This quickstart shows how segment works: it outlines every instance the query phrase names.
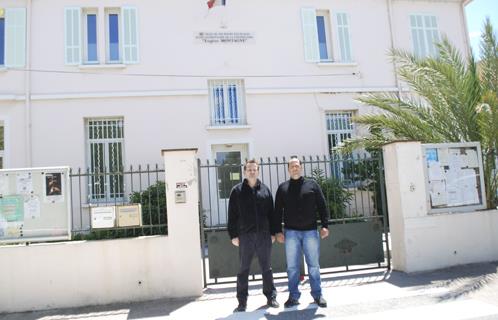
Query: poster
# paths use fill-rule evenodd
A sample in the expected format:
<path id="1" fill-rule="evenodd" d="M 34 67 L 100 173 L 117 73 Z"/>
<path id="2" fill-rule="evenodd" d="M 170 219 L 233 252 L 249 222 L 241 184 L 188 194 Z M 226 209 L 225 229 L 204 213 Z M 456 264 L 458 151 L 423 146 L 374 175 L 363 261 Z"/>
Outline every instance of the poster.
<path id="1" fill-rule="evenodd" d="M 55 203 L 56 202 L 64 202 L 63 182 L 62 173 L 60 172 L 56 172 L 48 173 L 48 172 L 44 174 L 44 188 L 45 202 Z"/>
<path id="2" fill-rule="evenodd" d="M 8 222 L 20 222 L 24 221 L 24 205 L 23 196 L 6 196 L 0 199 L 0 215 Z"/>
<path id="3" fill-rule="evenodd" d="M 4 173 L 0 174 L 0 195 L 8 195 L 9 193 L 9 178 L 8 174 L 2 174 Z"/>

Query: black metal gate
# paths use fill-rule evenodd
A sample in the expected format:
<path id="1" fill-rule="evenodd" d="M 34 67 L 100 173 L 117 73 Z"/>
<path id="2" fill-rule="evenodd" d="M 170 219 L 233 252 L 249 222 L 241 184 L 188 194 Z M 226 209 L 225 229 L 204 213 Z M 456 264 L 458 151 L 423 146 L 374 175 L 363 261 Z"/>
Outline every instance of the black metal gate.
<path id="1" fill-rule="evenodd" d="M 316 180 L 322 188 L 330 211 L 329 231 L 331 236 L 321 241 L 320 265 L 323 273 L 328 273 L 377 268 L 390 268 L 390 256 L 383 162 L 380 154 L 349 157 L 300 157 L 304 176 Z M 227 230 L 228 196 L 233 186 L 243 180 L 243 164 L 228 158 L 221 163 L 214 163 L 198 161 L 200 198 L 201 244 L 203 257 L 204 285 L 234 282 L 238 269 L 238 248 L 232 245 Z M 260 159 L 260 179 L 275 194 L 279 184 L 288 179 L 287 158 Z M 272 268 L 276 278 L 286 277 L 285 246 L 275 242 L 272 251 Z M 258 262 L 254 260 L 251 268 L 252 280 L 260 279 Z M 307 274 L 303 268 L 302 273 Z"/>

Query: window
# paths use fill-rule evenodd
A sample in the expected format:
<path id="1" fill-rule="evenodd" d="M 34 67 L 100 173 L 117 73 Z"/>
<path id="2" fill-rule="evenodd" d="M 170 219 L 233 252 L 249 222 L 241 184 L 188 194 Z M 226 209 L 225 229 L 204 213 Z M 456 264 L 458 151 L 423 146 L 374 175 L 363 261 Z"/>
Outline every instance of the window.
<path id="1" fill-rule="evenodd" d="M 242 80 L 218 80 L 209 82 L 209 93 L 211 109 L 211 125 L 217 126 L 224 125 L 238 125 L 245 124 L 244 92 Z"/>
<path id="2" fill-rule="evenodd" d="M 88 164 L 90 170 L 89 185 L 88 193 L 90 202 L 105 201 L 112 201 L 121 200 L 124 196 L 124 185 L 122 172 L 123 166 L 123 143 L 124 145 L 123 119 L 118 118 L 104 119 L 97 118 L 86 120 Z"/>
<path id="3" fill-rule="evenodd" d="M 433 57 L 437 56 L 437 51 L 435 43 L 439 41 L 439 34 L 437 25 L 437 21 L 435 16 L 427 15 L 410 15 L 410 23 L 412 38 L 414 54 L 418 57 L 426 57 L 430 56 Z"/>
<path id="4" fill-rule="evenodd" d="M 4 55 L 5 47 L 5 20 L 3 12 L 4 12 L 3 9 L 0 9 L 0 66 L 5 64 L 5 53 Z"/>
<path id="5" fill-rule="evenodd" d="M 354 133 L 354 126 L 352 122 L 352 112 L 331 112 L 326 114 L 326 122 L 328 146 L 329 153 L 333 159 L 331 163 L 331 172 L 334 177 L 345 180 L 347 184 L 350 182 L 347 178 L 348 174 L 344 168 L 347 163 L 340 154 L 334 153 L 334 148 L 338 147 L 346 140 L 353 137 Z"/>
<path id="6" fill-rule="evenodd" d="M 119 28 L 120 30 L 119 17 L 119 10 L 113 9 L 109 9 L 106 14 L 106 36 L 107 58 L 107 62 L 112 63 L 120 63 L 120 35 Z"/>
<path id="7" fill-rule="evenodd" d="M 85 63 L 91 64 L 94 63 L 98 63 L 97 35 L 97 9 L 85 9 L 84 14 L 84 22 L 83 20 L 84 26 L 84 51 L 85 55 L 84 57 Z"/>
<path id="8" fill-rule="evenodd" d="M 8 8 L 6 9 L 0 8 L 0 66 L 15 67 L 25 67 L 26 34 L 26 8 Z"/>
<path id="9" fill-rule="evenodd" d="M 328 143 L 329 153 L 331 154 L 334 148 L 342 144 L 342 142 L 352 137 L 354 133 L 354 127 L 352 121 L 352 112 L 336 112 L 332 113 L 326 113 L 326 125 L 327 129 Z"/>
<path id="10" fill-rule="evenodd" d="M 330 46 L 331 40 L 329 29 L 330 21 L 328 11 L 317 11 L 316 17 L 317 31 L 319 47 L 319 51 L 320 61 L 327 61 L 331 60 L 330 52 L 331 54 Z"/>
<path id="11" fill-rule="evenodd" d="M 332 46 L 333 40 L 332 33 L 330 27 L 331 25 L 330 14 L 328 10 L 317 10 L 313 8 L 302 8 L 302 18 L 304 42 L 305 61 L 310 62 L 329 62 L 333 61 L 342 62 L 352 62 L 352 54 L 349 27 L 349 16 L 345 13 L 335 13 L 335 27 L 334 31 L 337 37 L 338 42 L 336 46 Z M 337 52 L 333 52 L 332 47 L 338 47 Z"/>
<path id="12" fill-rule="evenodd" d="M 3 121 L 0 121 L 0 169 L 4 169 L 5 145 L 5 134 L 4 125 Z"/>
<path id="13" fill-rule="evenodd" d="M 133 7 L 111 8 L 105 8 L 99 17 L 105 17 L 105 30 L 98 30 L 99 10 L 95 8 L 66 7 L 65 10 L 65 63 L 68 65 L 93 64 L 101 63 L 105 58 L 105 63 L 112 64 L 120 63 L 129 64 L 134 64 L 139 62 L 138 42 L 138 30 L 137 9 Z M 105 47 L 105 57 L 99 57 L 99 47 Z"/>

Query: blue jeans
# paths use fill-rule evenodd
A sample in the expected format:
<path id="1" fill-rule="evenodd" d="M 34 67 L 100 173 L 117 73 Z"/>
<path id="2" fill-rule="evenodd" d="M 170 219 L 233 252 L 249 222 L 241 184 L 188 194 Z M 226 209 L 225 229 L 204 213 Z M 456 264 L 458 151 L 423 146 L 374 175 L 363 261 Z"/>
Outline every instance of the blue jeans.
<path id="1" fill-rule="evenodd" d="M 287 267 L 288 281 L 289 297 L 298 300 L 300 297 L 300 292 L 298 288 L 300 273 L 302 252 L 304 252 L 306 263 L 308 267 L 312 298 L 316 299 L 321 296 L 321 286 L 319 260 L 320 246 L 320 238 L 317 230 L 302 231 L 287 229 L 285 229 L 285 244 Z"/>

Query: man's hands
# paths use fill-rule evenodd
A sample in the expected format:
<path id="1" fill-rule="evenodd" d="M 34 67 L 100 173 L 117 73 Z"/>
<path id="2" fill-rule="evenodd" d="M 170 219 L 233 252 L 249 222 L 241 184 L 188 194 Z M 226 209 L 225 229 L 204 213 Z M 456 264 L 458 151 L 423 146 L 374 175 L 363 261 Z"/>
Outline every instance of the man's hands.
<path id="1" fill-rule="evenodd" d="M 323 239 L 329 236 L 329 232 L 327 228 L 323 228 L 323 226 L 320 230 L 320 235 L 321 239 Z"/>
<path id="2" fill-rule="evenodd" d="M 272 245 L 275 241 L 276 237 L 273 235 L 271 235 L 271 239 Z"/>
<path id="3" fill-rule="evenodd" d="M 233 245 L 238 247 L 239 245 L 239 239 L 240 238 L 236 237 L 232 239 L 231 240 L 231 241 Z"/>
<path id="4" fill-rule="evenodd" d="M 285 238 L 284 234 L 280 232 L 281 233 L 278 233 L 275 235 L 277 240 L 277 242 L 282 243 L 284 243 L 285 239 Z"/>

